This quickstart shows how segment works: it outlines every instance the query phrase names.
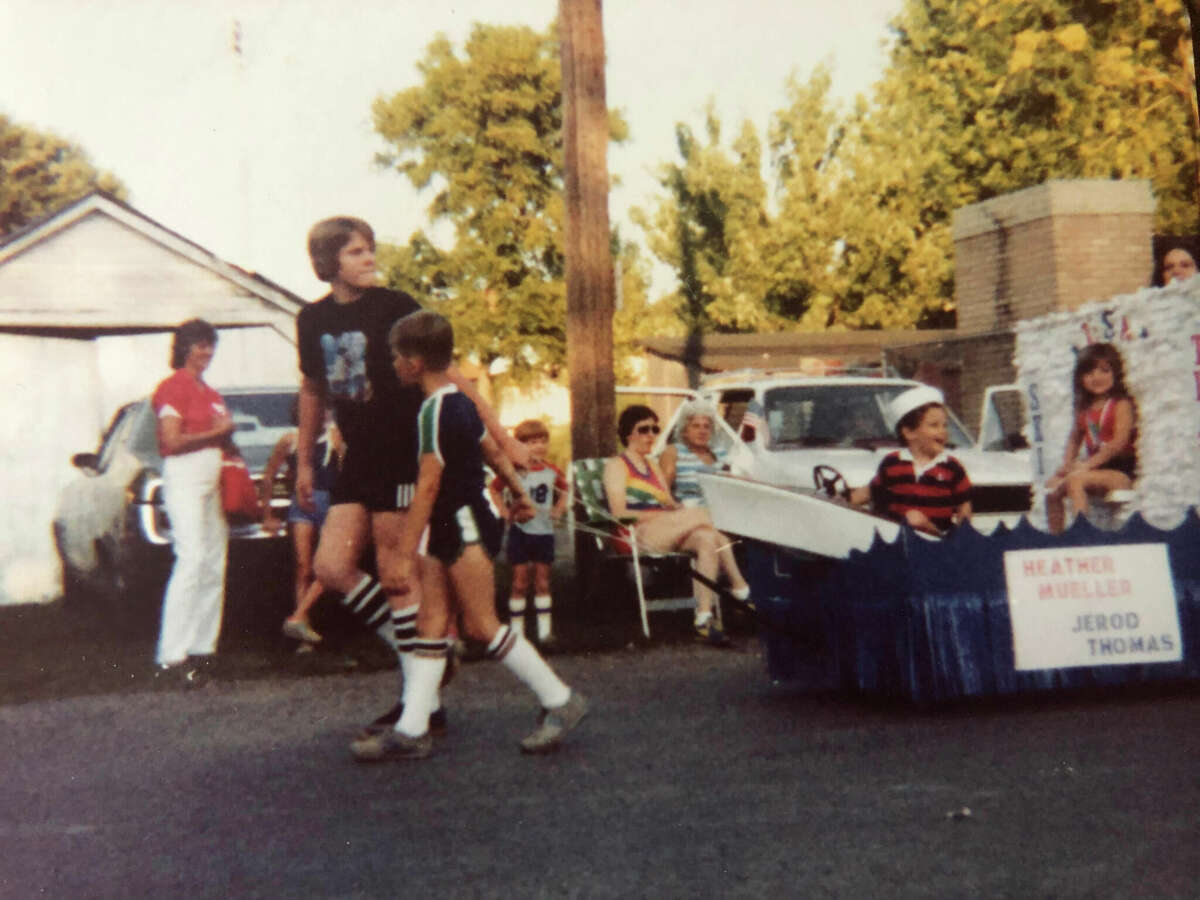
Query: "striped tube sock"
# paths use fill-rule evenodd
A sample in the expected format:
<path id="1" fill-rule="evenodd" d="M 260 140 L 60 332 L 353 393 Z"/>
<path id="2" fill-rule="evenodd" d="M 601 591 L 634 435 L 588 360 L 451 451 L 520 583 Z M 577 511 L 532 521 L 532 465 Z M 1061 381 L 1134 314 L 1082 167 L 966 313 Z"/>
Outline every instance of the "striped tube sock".
<path id="1" fill-rule="evenodd" d="M 552 599 L 549 594 L 535 596 L 534 601 L 536 616 L 538 641 L 544 641 L 551 636 L 551 617 Z"/>
<path id="2" fill-rule="evenodd" d="M 391 611 L 390 622 L 393 638 L 393 645 L 396 651 L 401 672 L 401 701 L 406 703 L 411 679 L 411 663 L 417 639 L 416 620 L 418 605 L 414 605 L 401 609 Z"/>
<path id="3" fill-rule="evenodd" d="M 526 601 L 525 597 L 510 596 L 508 604 L 509 616 L 509 620 L 508 624 L 511 630 L 518 634 L 524 634 L 524 623 L 526 607 Z"/>
<path id="4" fill-rule="evenodd" d="M 388 615 L 389 606 L 387 598 L 378 580 L 365 574 L 358 584 L 342 598 L 342 604 L 354 619 L 365 627 L 375 629 L 390 646 L 395 647 L 395 641 Z"/>
<path id="5" fill-rule="evenodd" d="M 570 689 L 562 682 L 529 641 L 522 635 L 515 634 L 506 626 L 501 626 L 487 649 L 488 657 L 497 660 L 535 693 L 543 708 L 554 708 L 563 705 L 570 696 Z"/>

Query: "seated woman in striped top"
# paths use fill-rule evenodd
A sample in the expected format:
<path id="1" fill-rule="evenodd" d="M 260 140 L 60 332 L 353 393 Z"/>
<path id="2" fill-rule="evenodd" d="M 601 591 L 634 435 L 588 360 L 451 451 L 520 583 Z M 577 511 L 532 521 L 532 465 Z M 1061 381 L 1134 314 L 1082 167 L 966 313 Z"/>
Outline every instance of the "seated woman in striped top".
<path id="1" fill-rule="evenodd" d="M 673 494 L 684 506 L 706 506 L 703 493 L 695 476 L 700 473 L 723 471 L 727 468 L 725 449 L 710 448 L 717 413 L 714 407 L 706 401 L 698 399 L 685 402 L 680 410 L 675 431 L 675 441 L 664 450 L 657 461 Z"/>
<path id="2" fill-rule="evenodd" d="M 672 497 L 661 469 L 648 455 L 660 430 L 657 415 L 648 406 L 634 405 L 623 410 L 618 421 L 618 436 L 626 450 L 619 456 L 606 461 L 603 481 L 610 511 L 615 518 L 637 517 L 633 527 L 640 544 L 661 552 L 686 551 L 696 554 L 695 569 L 702 575 L 714 581 L 721 572 L 728 578 L 733 596 L 744 601 L 749 595 L 749 588 L 735 561 L 730 541 L 714 527 L 707 510 L 697 507 L 683 507 Z M 715 592 L 697 581 L 695 585 L 697 604 L 695 626 L 699 637 L 716 645 L 728 642 L 720 625 Z"/>

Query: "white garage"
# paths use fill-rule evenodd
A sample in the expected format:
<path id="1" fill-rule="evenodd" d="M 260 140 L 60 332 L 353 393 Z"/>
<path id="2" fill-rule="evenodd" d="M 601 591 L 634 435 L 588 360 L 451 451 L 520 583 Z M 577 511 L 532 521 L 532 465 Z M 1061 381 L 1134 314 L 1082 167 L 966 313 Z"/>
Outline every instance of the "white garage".
<path id="1" fill-rule="evenodd" d="M 69 461 L 74 453 L 93 449 L 111 414 L 124 402 L 148 393 L 169 372 L 168 357 L 172 329 L 187 318 L 202 317 L 218 327 L 221 345 L 207 379 L 216 387 L 297 384 L 294 319 L 304 301 L 268 280 L 238 268 L 112 197 L 96 192 L 47 219 L 9 237 L 0 246 L 0 497 L 0 603 L 40 602 L 58 597 L 60 577 L 51 534 L 51 520 L 58 491 L 76 473 Z"/>

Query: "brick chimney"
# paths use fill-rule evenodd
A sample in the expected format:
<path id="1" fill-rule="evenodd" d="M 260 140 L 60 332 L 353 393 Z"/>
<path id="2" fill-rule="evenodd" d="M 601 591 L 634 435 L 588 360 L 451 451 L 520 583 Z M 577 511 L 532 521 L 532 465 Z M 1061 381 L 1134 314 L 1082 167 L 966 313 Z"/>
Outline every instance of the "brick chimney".
<path id="1" fill-rule="evenodd" d="M 1083 303 L 1133 291 L 1148 284 L 1153 263 L 1152 246 L 1154 203 L 1149 182 L 1082 179 L 1051 181 L 959 209 L 953 213 L 952 232 L 956 253 L 955 268 L 958 331 L 962 336 L 1009 330 L 1017 320 L 1057 311 L 1075 309 Z"/>

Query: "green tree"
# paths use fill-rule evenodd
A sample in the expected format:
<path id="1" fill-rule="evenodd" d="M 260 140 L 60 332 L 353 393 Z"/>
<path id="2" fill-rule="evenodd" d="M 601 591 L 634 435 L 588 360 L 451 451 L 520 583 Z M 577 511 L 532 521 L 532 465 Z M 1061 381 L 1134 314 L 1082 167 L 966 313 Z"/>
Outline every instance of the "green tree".
<path id="1" fill-rule="evenodd" d="M 716 145 L 715 117 L 709 112 L 710 143 L 699 152 L 681 142 L 682 163 L 666 167 L 656 215 L 641 218 L 652 251 L 677 271 L 682 319 L 705 330 L 759 330 L 785 328 L 950 326 L 954 320 L 951 214 L 962 206 L 1056 178 L 1149 178 L 1158 203 L 1156 227 L 1165 232 L 1195 230 L 1200 201 L 1194 66 L 1188 24 L 1180 0 L 908 0 L 894 23 L 889 65 L 869 101 L 862 98 L 845 114 L 830 103 L 828 71 L 819 66 L 807 82 L 787 85 L 787 105 L 772 116 L 768 141 L 772 189 L 764 204 L 747 186 L 752 178 Z M 757 217 L 730 215 L 737 199 L 760 211 Z M 745 143 L 740 158 L 748 167 L 754 151 Z"/>
<path id="2" fill-rule="evenodd" d="M 19 125 L 4 115 L 0 115 L 0 237 L 19 229 L 50 214 L 98 188 L 120 197 L 124 197 L 124 188 L 114 176 L 95 169 L 81 148 L 56 136 Z"/>
<path id="3" fill-rule="evenodd" d="M 768 221 L 765 208 L 766 188 L 761 175 L 761 146 L 753 127 L 746 122 L 730 153 L 721 146 L 721 123 L 710 105 L 705 122 L 706 143 L 701 143 L 685 123 L 676 126 L 676 141 L 682 162 L 662 165 L 658 180 L 667 192 L 658 198 L 651 210 L 633 210 L 632 218 L 644 229 L 651 252 L 676 271 L 680 288 L 665 301 L 673 306 L 688 332 L 771 330 L 781 327 L 761 301 L 761 268 L 756 259 Z"/>
<path id="4" fill-rule="evenodd" d="M 565 361 L 565 315 L 561 72 L 555 28 L 541 32 L 526 27 L 475 25 L 460 56 L 444 36 L 432 41 L 418 67 L 423 83 L 375 101 L 374 127 L 392 147 L 379 161 L 406 175 L 415 187 L 434 193 L 427 211 L 432 222 L 452 225 L 454 246 L 441 250 L 425 233 L 414 234 L 406 246 L 381 251 L 382 266 L 392 284 L 433 298 L 454 324 L 459 345 L 486 369 L 499 359 L 509 362 L 506 378 L 520 384 L 557 370 Z M 617 115 L 612 116 L 613 139 L 624 138 L 625 125 Z"/>
<path id="5" fill-rule="evenodd" d="M 846 241 L 849 245 L 882 233 L 876 270 L 896 281 L 889 300 L 908 308 L 919 323 L 947 322 L 952 308 L 953 284 L 950 218 L 956 208 L 1056 178 L 1148 178 L 1158 202 L 1157 227 L 1163 231 L 1194 230 L 1198 202 L 1194 78 L 1187 20 L 1179 0 L 1132 3 L 1114 0 L 909 0 L 893 24 L 895 36 L 890 62 L 868 113 L 854 124 L 843 151 L 843 163 L 855 176 L 844 185 L 850 199 L 888 215 Z M 860 324 L 886 320 L 883 306 L 864 297 L 856 311 Z"/>

